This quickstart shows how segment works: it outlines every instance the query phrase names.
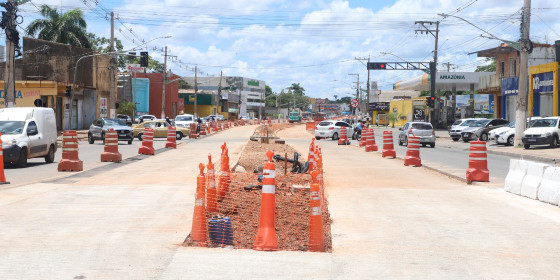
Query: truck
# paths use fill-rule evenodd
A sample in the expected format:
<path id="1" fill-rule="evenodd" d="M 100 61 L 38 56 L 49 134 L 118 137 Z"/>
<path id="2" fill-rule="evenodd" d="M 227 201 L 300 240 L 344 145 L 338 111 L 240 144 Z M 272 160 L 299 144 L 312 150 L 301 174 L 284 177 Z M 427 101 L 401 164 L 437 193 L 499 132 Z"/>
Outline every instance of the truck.
<path id="1" fill-rule="evenodd" d="M 291 111 L 289 114 L 289 123 L 298 122 L 302 121 L 301 120 L 300 113 L 297 111 Z"/>
<path id="2" fill-rule="evenodd" d="M 3 159 L 5 164 L 14 164 L 20 167 L 26 167 L 28 158 L 33 158 L 44 157 L 46 163 L 53 163 L 57 147 L 57 131 L 55 114 L 53 108 L 27 107 L 16 107 L 14 108 L 6 108 L 0 109 L 0 130 L 2 143 Z"/>

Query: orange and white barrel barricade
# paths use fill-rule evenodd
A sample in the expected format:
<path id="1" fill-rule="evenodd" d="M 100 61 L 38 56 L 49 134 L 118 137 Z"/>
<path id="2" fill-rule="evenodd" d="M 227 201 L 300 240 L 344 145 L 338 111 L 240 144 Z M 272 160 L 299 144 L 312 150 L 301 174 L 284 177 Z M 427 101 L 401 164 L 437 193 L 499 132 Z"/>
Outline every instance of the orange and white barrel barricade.
<path id="1" fill-rule="evenodd" d="M 0 184 L 9 184 L 8 180 L 7 182 L 6 179 L 4 169 L 3 151 L 2 145 L 1 134 L 0 132 Z"/>
<path id="2" fill-rule="evenodd" d="M 62 158 L 58 166 L 58 171 L 83 171 L 83 161 L 80 160 L 78 156 L 78 143 L 77 132 L 72 130 L 73 131 L 64 131 L 63 135 Z"/>
<path id="3" fill-rule="evenodd" d="M 411 165 L 414 166 L 418 167 L 422 165 L 419 151 L 420 153 L 420 137 L 418 136 L 408 136 L 408 142 L 406 155 L 404 159 L 404 165 L 407 166 Z"/>
<path id="4" fill-rule="evenodd" d="M 348 134 L 347 129 L 349 128 L 345 127 L 340 127 L 339 132 L 340 134 L 338 142 L 338 145 L 349 145 L 350 143 L 347 136 Z"/>
<path id="5" fill-rule="evenodd" d="M 225 142 L 223 146 L 222 144 L 222 150 L 220 170 L 221 172 L 218 178 L 218 191 L 217 198 L 221 201 L 225 196 L 229 189 L 230 179 L 229 164 L 229 160 L 228 149 L 226 145 L 226 143 Z"/>
<path id="6" fill-rule="evenodd" d="M 217 212 L 218 208 L 217 207 L 217 193 L 215 176 L 214 165 L 212 161 L 210 153 L 208 156 L 209 162 L 207 165 L 207 188 L 206 192 L 207 200 L 206 210 L 209 212 Z"/>
<path id="7" fill-rule="evenodd" d="M 361 139 L 359 143 L 359 147 L 365 147 L 366 145 L 367 140 L 369 137 L 369 130 L 364 127 L 363 126 L 361 133 Z"/>
<path id="8" fill-rule="evenodd" d="M 211 135 L 214 131 L 212 126 L 214 125 L 212 123 L 208 123 L 207 128 L 207 135 Z"/>
<path id="9" fill-rule="evenodd" d="M 206 180 L 204 172 L 204 163 L 199 164 L 200 173 L 197 177 L 197 185 L 193 218 L 192 226 L 190 235 L 193 241 L 199 246 L 205 247 L 207 240 L 207 225 L 206 220 L 205 199 L 205 190 Z"/>
<path id="10" fill-rule="evenodd" d="M 489 182 L 489 171 L 487 167 L 487 150 L 485 141 L 471 141 L 470 143 L 469 166 L 466 172 L 467 183 L 472 183 L 473 181 L 484 182 Z"/>
<path id="11" fill-rule="evenodd" d="M 199 134 L 203 136 L 207 134 L 206 131 L 207 127 L 206 129 L 206 125 L 205 123 L 201 123 L 200 125 L 200 129 Z"/>
<path id="12" fill-rule="evenodd" d="M 241 126 L 245 126 L 245 120 L 242 119 L 240 122 L 241 124 Z"/>
<path id="13" fill-rule="evenodd" d="M 112 128 L 105 132 L 105 142 L 104 151 L 101 155 L 101 162 L 121 162 L 122 160 L 122 155 L 118 150 L 118 138 L 117 131 L 116 131 Z"/>
<path id="14" fill-rule="evenodd" d="M 142 145 L 139 149 L 138 154 L 150 155 L 154 155 L 155 154 L 155 150 L 153 146 L 153 138 L 154 132 L 153 128 L 147 127 L 146 127 L 143 132 L 142 137 Z"/>
<path id="15" fill-rule="evenodd" d="M 366 145 L 365 150 L 366 152 L 377 151 L 378 151 L 378 146 L 376 145 L 374 131 L 373 129 L 368 129 L 368 137 L 366 141 Z"/>
<path id="16" fill-rule="evenodd" d="M 189 140 L 190 139 L 196 139 L 198 136 L 197 131 L 196 133 L 197 127 L 197 123 L 191 123 L 189 128 L 190 128 Z"/>
<path id="17" fill-rule="evenodd" d="M 272 156 L 275 154 L 271 151 L 267 151 L 268 162 L 265 163 L 263 171 L 262 192 L 259 227 L 254 244 L 254 250 L 267 251 L 271 251 L 278 250 L 278 242 L 275 227 L 275 212 L 276 208 L 275 201 L 275 166 L 272 160 Z"/>
<path id="18" fill-rule="evenodd" d="M 383 144 L 382 157 L 391 157 L 395 158 L 396 157 L 396 153 L 394 149 L 392 131 L 383 131 Z"/>
<path id="19" fill-rule="evenodd" d="M 309 250 L 312 252 L 325 252 L 324 243 L 324 237 L 322 216 L 321 203 L 321 195 L 320 186 L 317 180 L 318 174 L 319 176 L 319 171 L 315 170 L 310 173 L 312 178 L 312 183 L 310 187 L 310 204 L 311 212 L 309 218 Z"/>
<path id="20" fill-rule="evenodd" d="M 315 156 L 314 152 L 315 146 L 315 139 L 312 139 L 311 143 L 310 144 L 308 156 L 308 171 L 310 172 L 314 169 L 315 165 Z"/>
<path id="21" fill-rule="evenodd" d="M 167 141 L 166 142 L 165 148 L 172 148 L 176 149 L 177 148 L 176 139 L 176 127 L 174 126 L 169 126 L 168 129 Z"/>

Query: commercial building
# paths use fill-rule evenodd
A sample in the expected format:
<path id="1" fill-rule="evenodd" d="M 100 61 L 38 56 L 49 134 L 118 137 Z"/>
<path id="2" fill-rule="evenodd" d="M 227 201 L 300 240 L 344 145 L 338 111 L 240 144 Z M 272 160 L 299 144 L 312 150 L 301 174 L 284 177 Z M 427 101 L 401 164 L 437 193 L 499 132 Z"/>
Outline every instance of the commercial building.
<path id="1" fill-rule="evenodd" d="M 165 90 L 165 113 L 162 115 L 163 87 L 164 73 L 136 73 L 137 85 L 137 97 L 138 107 L 137 109 L 140 113 L 147 109 L 150 114 L 159 118 L 162 117 L 168 117 L 172 118 L 184 111 L 184 100 L 179 97 L 179 89 L 178 82 L 179 76 L 174 74 L 168 75 L 167 74 Z M 149 95 L 148 104 L 145 103 L 145 97 L 142 93 L 146 83 L 144 79 L 148 79 Z M 131 84 L 133 84 L 135 79 L 132 78 Z"/>

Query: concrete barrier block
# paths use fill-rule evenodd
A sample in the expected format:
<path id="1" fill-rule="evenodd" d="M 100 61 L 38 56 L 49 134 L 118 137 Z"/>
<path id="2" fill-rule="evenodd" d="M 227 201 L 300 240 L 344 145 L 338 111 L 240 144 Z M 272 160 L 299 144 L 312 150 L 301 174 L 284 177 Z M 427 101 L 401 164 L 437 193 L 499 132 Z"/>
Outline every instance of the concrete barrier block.
<path id="1" fill-rule="evenodd" d="M 505 191 L 520 195 L 521 193 L 521 185 L 524 177 L 525 177 L 528 167 L 528 162 L 523 160 L 510 159 L 510 165 L 508 173 L 505 179 L 504 188 Z"/>
<path id="2" fill-rule="evenodd" d="M 521 195 L 533 199 L 537 199 L 538 190 L 541 183 L 544 171 L 549 165 L 533 162 L 529 162 L 527 172 L 522 182 L 521 189 Z"/>
<path id="3" fill-rule="evenodd" d="M 556 205 L 560 205 L 560 167 L 547 167 L 544 171 L 541 183 L 539 187 L 538 194 L 538 200 L 549 203 Z"/>

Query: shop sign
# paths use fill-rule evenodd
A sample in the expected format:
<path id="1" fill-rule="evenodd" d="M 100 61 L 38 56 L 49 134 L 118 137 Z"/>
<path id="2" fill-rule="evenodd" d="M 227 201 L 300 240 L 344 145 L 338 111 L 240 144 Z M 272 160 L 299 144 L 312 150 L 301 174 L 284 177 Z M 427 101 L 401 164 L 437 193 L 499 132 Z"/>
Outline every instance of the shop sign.
<path id="1" fill-rule="evenodd" d="M 553 92 L 553 88 L 554 80 L 553 72 L 545 72 L 547 73 L 543 73 L 535 74 L 533 76 L 533 92 L 536 93 L 549 93 Z"/>
<path id="2" fill-rule="evenodd" d="M 389 111 L 390 109 L 390 102 L 371 102 L 373 103 L 369 103 L 370 112 L 371 111 Z"/>
<path id="3" fill-rule="evenodd" d="M 108 114 L 107 107 L 107 98 L 100 98 L 100 118 L 103 118 L 107 117 L 107 112 Z"/>

